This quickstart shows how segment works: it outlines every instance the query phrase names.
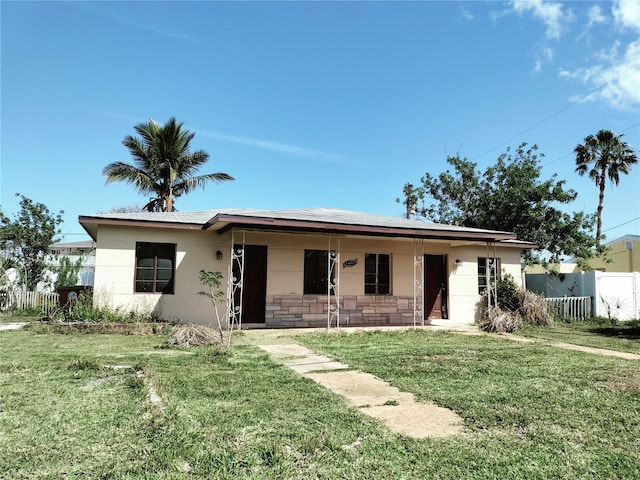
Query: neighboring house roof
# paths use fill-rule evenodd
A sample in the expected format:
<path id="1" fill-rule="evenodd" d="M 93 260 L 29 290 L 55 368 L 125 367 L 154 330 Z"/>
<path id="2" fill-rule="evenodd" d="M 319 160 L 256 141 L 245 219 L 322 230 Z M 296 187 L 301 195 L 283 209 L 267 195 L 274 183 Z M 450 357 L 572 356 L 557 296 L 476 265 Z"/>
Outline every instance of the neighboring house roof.
<path id="1" fill-rule="evenodd" d="M 59 243 L 53 244 L 50 248 L 52 253 L 60 255 L 73 255 L 79 252 L 84 253 L 88 253 L 92 252 L 95 248 L 95 241 L 91 240 L 86 241 L 70 242 Z"/>
<path id="2" fill-rule="evenodd" d="M 285 210 L 224 209 L 193 212 L 146 212 L 101 214 L 79 217 L 79 222 L 93 239 L 97 238 L 98 225 L 113 225 L 203 230 L 224 232 L 231 228 L 246 228 L 276 231 L 288 231 L 402 237 L 432 239 L 485 241 L 496 242 L 509 241 L 509 246 L 524 248 L 535 248 L 526 242 L 517 242 L 516 233 L 439 224 L 411 219 L 406 219 L 328 208 L 308 208 Z"/>
<path id="3" fill-rule="evenodd" d="M 628 234 L 609 241 L 604 245 L 608 246 L 612 246 L 614 244 L 625 241 L 640 241 L 640 235 L 639 235 Z"/>

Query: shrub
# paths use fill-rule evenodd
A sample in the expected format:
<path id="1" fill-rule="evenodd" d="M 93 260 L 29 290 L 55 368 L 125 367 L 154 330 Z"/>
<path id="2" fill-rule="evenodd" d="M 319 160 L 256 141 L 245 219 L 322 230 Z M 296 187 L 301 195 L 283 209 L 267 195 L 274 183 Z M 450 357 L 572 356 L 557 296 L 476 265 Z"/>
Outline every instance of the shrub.
<path id="1" fill-rule="evenodd" d="M 53 319 L 58 320 L 62 320 L 67 322 L 78 321 L 100 323 L 151 323 L 159 321 L 158 315 L 151 309 L 143 310 L 126 310 L 119 308 L 115 309 L 105 306 L 100 306 L 95 304 L 92 293 L 88 292 L 83 292 L 78 297 L 78 299 L 70 303 L 61 309 L 52 314 Z"/>
<path id="2" fill-rule="evenodd" d="M 42 309 L 38 307 L 27 307 L 25 308 L 13 309 L 9 311 L 10 316 L 33 317 L 42 317 Z"/>
<path id="3" fill-rule="evenodd" d="M 496 298 L 498 307 L 503 310 L 512 311 L 517 311 L 520 307 L 519 289 L 510 273 L 505 275 L 497 281 L 496 288 Z"/>
<path id="4" fill-rule="evenodd" d="M 480 321 L 480 327 L 486 331 L 498 333 L 508 333 L 516 331 L 527 325 L 539 326 L 544 325 L 552 325 L 553 317 L 543 296 L 522 289 L 516 286 L 512 276 L 507 274 L 496 284 L 497 306 L 490 308 L 484 308 Z"/>

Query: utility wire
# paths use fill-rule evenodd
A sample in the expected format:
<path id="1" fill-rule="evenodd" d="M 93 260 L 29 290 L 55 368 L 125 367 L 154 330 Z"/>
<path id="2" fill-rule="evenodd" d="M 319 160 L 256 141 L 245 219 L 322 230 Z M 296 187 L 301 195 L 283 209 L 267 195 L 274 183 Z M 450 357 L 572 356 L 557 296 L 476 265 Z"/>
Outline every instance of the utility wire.
<path id="1" fill-rule="evenodd" d="M 496 146 L 495 146 L 479 155 L 476 156 L 472 159 L 475 160 L 509 143 L 515 139 L 528 132 L 565 111 L 576 104 L 581 102 L 618 78 L 639 66 L 640 66 L 640 61 L 622 72 L 614 76 L 606 82 L 605 82 L 578 99 L 572 102 L 531 126 L 513 136 Z"/>
<path id="2" fill-rule="evenodd" d="M 573 152 L 571 152 L 566 154 L 551 161 L 545 163 L 540 166 L 544 167 L 563 159 L 572 155 L 573 155 Z M 640 122 L 630 126 L 619 132 L 621 134 L 622 134 L 635 127 L 640 126 Z"/>
<path id="3" fill-rule="evenodd" d="M 637 217 L 633 219 L 618 225 L 609 228 L 602 231 L 603 233 L 617 228 L 628 224 L 640 219 L 640 217 Z"/>

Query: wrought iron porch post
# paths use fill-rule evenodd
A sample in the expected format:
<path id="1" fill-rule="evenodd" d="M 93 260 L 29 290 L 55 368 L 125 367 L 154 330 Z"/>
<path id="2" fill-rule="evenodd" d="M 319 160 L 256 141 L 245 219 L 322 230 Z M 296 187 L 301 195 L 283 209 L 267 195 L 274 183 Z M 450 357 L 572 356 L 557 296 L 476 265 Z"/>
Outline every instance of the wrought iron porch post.
<path id="1" fill-rule="evenodd" d="M 414 327 L 418 325 L 424 326 L 424 239 L 414 239 L 413 252 L 413 323 Z"/>

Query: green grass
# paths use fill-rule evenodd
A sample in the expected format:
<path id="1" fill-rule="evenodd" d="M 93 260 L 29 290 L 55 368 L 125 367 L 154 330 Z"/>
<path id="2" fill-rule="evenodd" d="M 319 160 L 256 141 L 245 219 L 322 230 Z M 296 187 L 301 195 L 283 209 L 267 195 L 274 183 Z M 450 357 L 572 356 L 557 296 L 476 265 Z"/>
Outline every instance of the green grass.
<path id="1" fill-rule="evenodd" d="M 584 322 L 563 323 L 557 322 L 553 327 L 530 327 L 518 333 L 528 337 L 560 342 L 574 343 L 574 344 L 640 354 L 640 321 L 615 322 L 591 320 Z"/>
<path id="2" fill-rule="evenodd" d="M 42 317 L 42 315 L 37 315 L 33 312 L 27 311 L 21 311 L 20 314 L 10 313 L 0 313 L 0 325 L 12 323 L 19 323 L 32 322 L 39 321 Z"/>
<path id="3" fill-rule="evenodd" d="M 264 353 L 252 345 L 237 345 L 231 355 L 221 355 L 214 349 L 172 350 L 164 348 L 165 336 L 83 335 L 38 334 L 32 331 L 0 331 L 0 477 L 5 478 L 291 479 L 544 478 L 636 478 L 640 467 L 640 372 L 639 363 L 534 345 L 526 345 L 487 336 L 471 336 L 423 331 L 337 335 L 317 334 L 301 336 L 298 340 L 354 366 L 370 372 L 423 399 L 451 407 L 464 417 L 467 433 L 453 438 L 416 440 L 392 434 L 378 422 L 347 406 L 343 399 L 270 360 Z M 162 399 L 161 405 L 148 402 L 148 385 L 152 385 Z M 134 368 L 117 370 L 105 366 L 119 364 Z M 360 439 L 359 449 L 343 449 Z M 146 373 L 142 379 L 134 374 L 138 369 Z"/>
<path id="4" fill-rule="evenodd" d="M 299 340 L 352 366 L 366 370 L 421 399 L 434 401 L 457 412 L 463 417 L 472 435 L 444 441 L 454 451 L 445 453 L 446 463 L 438 466 L 453 475 L 457 469 L 462 476 L 470 478 L 561 478 L 637 478 L 640 470 L 640 369 L 637 362 L 574 352 L 546 346 L 521 344 L 488 336 L 473 337 L 439 332 L 407 331 L 400 333 L 377 333 L 301 336 Z"/>

